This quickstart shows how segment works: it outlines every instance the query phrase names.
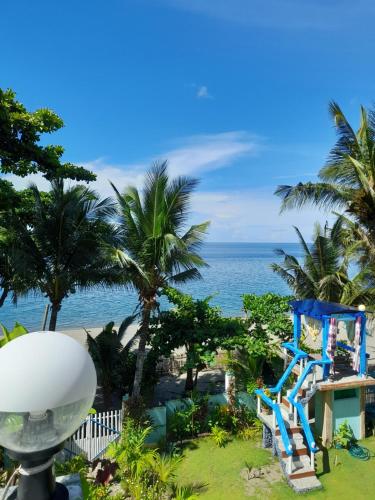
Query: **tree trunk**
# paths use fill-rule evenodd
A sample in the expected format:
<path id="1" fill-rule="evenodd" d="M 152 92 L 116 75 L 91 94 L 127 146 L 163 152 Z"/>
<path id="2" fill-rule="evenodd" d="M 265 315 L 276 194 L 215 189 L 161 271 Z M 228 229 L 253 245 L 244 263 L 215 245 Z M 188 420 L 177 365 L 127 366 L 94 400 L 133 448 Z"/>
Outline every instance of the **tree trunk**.
<path id="1" fill-rule="evenodd" d="M 49 325 L 49 331 L 55 331 L 57 322 L 57 316 L 61 306 L 59 303 L 52 303 L 51 308 L 51 313 Z"/>
<path id="2" fill-rule="evenodd" d="M 185 392 L 188 392 L 193 390 L 194 388 L 193 369 L 194 368 L 187 368 L 187 374 L 185 386 Z"/>
<path id="3" fill-rule="evenodd" d="M 133 386 L 132 393 L 132 397 L 135 398 L 140 397 L 143 369 L 146 353 L 146 345 L 149 328 L 150 316 L 151 316 L 152 304 L 151 302 L 147 302 L 144 306 L 142 316 L 142 322 L 140 330 L 138 350 L 137 353 L 136 365 Z"/>

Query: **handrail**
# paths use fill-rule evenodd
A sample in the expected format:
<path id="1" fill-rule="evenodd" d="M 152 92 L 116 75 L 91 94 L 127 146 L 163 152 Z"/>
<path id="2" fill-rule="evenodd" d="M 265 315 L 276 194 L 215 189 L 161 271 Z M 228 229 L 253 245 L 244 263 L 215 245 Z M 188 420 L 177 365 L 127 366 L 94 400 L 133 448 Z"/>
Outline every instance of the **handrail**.
<path id="1" fill-rule="evenodd" d="M 292 361 L 291 361 L 283 374 L 276 385 L 276 386 L 268 388 L 271 393 L 279 393 L 281 390 L 284 384 L 291 373 L 294 367 L 300 360 L 308 357 L 308 354 L 303 351 L 301 351 L 297 349 L 296 351 L 297 351 Z"/>
<path id="2" fill-rule="evenodd" d="M 278 404 L 277 404 L 271 399 L 265 395 L 262 389 L 256 389 L 255 394 L 263 400 L 273 411 L 275 415 L 282 439 L 286 454 L 290 457 L 293 453 L 293 449 L 288 436 L 283 418 Z"/>
<path id="3" fill-rule="evenodd" d="M 287 398 L 288 400 L 296 410 L 298 413 L 302 426 L 309 448 L 312 453 L 315 453 L 320 450 L 316 446 L 314 438 L 307 418 L 303 406 L 299 401 L 295 399 L 305 379 L 313 367 L 317 365 L 328 365 L 333 362 L 329 359 L 323 359 L 321 360 L 316 360 L 308 362 L 303 372 L 299 378 L 295 386 Z"/>
<path id="4" fill-rule="evenodd" d="M 301 355 L 308 356 L 308 354 L 304 351 L 300 350 L 298 347 L 297 348 L 293 342 L 285 342 L 281 344 L 281 346 L 289 350 L 295 354 L 299 354 Z"/>

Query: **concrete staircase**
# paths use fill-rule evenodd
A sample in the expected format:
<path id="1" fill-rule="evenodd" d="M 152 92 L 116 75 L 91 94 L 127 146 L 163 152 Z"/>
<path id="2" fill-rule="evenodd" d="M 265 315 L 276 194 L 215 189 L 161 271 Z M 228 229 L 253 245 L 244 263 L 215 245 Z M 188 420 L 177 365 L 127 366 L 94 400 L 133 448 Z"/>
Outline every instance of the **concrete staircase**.
<path id="1" fill-rule="evenodd" d="M 306 445 L 302 430 L 300 426 L 294 424 L 290 402 L 284 397 L 279 405 L 286 430 L 293 450 L 291 457 L 285 450 L 280 430 L 274 423 L 274 418 L 264 410 L 257 414 L 267 428 L 266 432 L 272 433 L 272 443 L 274 451 L 277 455 L 283 472 L 289 484 L 296 492 L 301 493 L 313 490 L 320 489 L 322 486 L 316 475 L 315 469 L 314 454 L 312 454 L 312 459 Z M 301 396 L 306 398 L 308 389 L 301 390 Z"/>

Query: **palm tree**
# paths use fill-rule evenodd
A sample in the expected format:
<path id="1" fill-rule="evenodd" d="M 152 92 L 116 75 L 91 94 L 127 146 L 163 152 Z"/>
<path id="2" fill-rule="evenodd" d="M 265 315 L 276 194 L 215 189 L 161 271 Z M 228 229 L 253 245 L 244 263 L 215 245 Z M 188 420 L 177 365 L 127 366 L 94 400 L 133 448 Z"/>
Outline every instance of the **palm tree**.
<path id="1" fill-rule="evenodd" d="M 115 210 L 113 202 L 109 198 L 101 200 L 95 192 L 86 187 L 76 185 L 66 189 L 62 179 L 52 181 L 49 202 L 43 201 L 40 191 L 34 184 L 30 187 L 34 203 L 32 223 L 28 225 L 19 219 L 17 229 L 20 244 L 14 251 L 14 260 L 21 276 L 27 276 L 31 283 L 30 290 L 38 291 L 49 298 L 51 305 L 49 330 L 55 330 L 59 311 L 63 300 L 78 289 L 83 289 L 100 284 L 111 283 L 114 279 L 114 264 L 110 261 L 115 230 L 107 221 L 108 217 L 113 215 Z"/>
<path id="2" fill-rule="evenodd" d="M 92 337 L 86 329 L 88 350 L 94 362 L 97 374 L 98 380 L 102 390 L 105 409 L 109 409 L 112 404 L 112 395 L 116 389 L 124 390 L 124 383 L 128 382 L 130 377 L 134 371 L 134 365 L 130 349 L 133 343 L 123 344 L 123 338 L 128 326 L 132 323 L 135 318 L 134 315 L 126 318 L 121 324 L 117 332 L 113 322 L 108 323 L 96 337 Z"/>
<path id="3" fill-rule="evenodd" d="M 186 230 L 186 224 L 189 213 L 190 196 L 197 185 L 197 180 L 182 176 L 172 180 L 167 175 L 167 162 L 154 164 L 147 174 L 142 194 L 133 186 L 126 188 L 121 195 L 113 184 L 118 204 L 121 245 L 117 252 L 118 260 L 126 271 L 127 282 L 138 292 L 141 318 L 136 366 L 132 395 L 137 398 L 140 394 L 141 383 L 151 316 L 157 307 L 157 294 L 167 285 L 180 283 L 201 278 L 198 268 L 205 266 L 205 261 L 197 254 L 208 227 L 208 222 L 192 226 Z"/>
<path id="4" fill-rule="evenodd" d="M 275 193 L 282 198 L 282 210 L 303 206 L 310 203 L 319 207 L 339 209 L 343 211 L 348 228 L 354 236 L 358 245 L 371 261 L 375 261 L 375 109 L 367 110 L 362 106 L 360 110 L 360 126 L 357 132 L 354 131 L 337 103 L 331 102 L 329 106 L 329 111 L 338 135 L 338 140 L 329 155 L 327 163 L 319 172 L 320 182 L 299 183 L 295 186 L 282 185 L 278 187 Z"/>
<path id="5" fill-rule="evenodd" d="M 353 278 L 349 278 L 349 268 L 350 260 L 346 252 L 345 243 L 342 239 L 342 222 L 340 218 L 330 230 L 327 225 L 323 228 L 317 223 L 312 245 L 306 242 L 298 228 L 295 228 L 303 254 L 303 262 L 299 261 L 295 256 L 287 254 L 284 250 L 279 249 L 275 252 L 284 259 L 282 264 L 272 264 L 271 268 L 288 284 L 297 298 L 301 299 L 310 298 L 353 305 L 375 303 L 375 283 L 372 275 L 367 268 L 361 269 Z"/>

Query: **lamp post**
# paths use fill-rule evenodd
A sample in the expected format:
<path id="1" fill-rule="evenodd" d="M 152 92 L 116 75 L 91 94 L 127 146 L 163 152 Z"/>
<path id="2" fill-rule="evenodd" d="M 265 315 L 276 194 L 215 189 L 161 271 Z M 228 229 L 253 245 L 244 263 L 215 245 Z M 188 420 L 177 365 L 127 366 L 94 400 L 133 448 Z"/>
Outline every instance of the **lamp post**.
<path id="1" fill-rule="evenodd" d="M 96 372 L 91 358 L 85 349 L 74 339 L 57 332 L 34 332 L 22 336 L 10 342 L 0 349 L 0 444 L 7 449 L 9 456 L 20 462 L 18 487 L 10 498 L 20 500 L 65 500 L 69 498 L 68 492 L 65 486 L 55 483 L 53 468 L 54 455 L 63 448 L 64 441 L 72 435 L 86 417 L 95 397 L 96 387 Z"/>

